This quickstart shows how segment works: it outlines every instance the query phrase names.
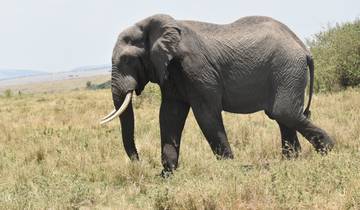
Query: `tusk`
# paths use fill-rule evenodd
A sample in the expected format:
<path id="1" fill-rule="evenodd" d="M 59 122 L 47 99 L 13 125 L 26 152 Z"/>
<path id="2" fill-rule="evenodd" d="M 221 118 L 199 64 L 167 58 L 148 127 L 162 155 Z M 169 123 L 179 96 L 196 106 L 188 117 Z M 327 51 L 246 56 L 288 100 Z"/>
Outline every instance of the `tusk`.
<path id="1" fill-rule="evenodd" d="M 104 120 L 113 115 L 116 111 L 116 109 L 113 110 L 113 111 L 103 118 L 100 120 Z"/>
<path id="2" fill-rule="evenodd" d="M 120 115 L 125 111 L 129 104 L 131 100 L 132 96 L 132 92 L 128 92 L 126 96 L 124 101 L 120 108 L 110 117 L 106 118 L 108 119 L 103 119 L 100 123 L 101 125 L 106 123 L 112 120 L 116 117 Z"/>

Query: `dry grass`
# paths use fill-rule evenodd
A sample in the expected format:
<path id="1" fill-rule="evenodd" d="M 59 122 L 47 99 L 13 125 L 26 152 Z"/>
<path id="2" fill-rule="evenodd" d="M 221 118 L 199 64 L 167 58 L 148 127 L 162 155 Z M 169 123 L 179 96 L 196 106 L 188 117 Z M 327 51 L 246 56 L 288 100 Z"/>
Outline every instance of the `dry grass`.
<path id="1" fill-rule="evenodd" d="M 97 120 L 112 109 L 110 91 L 76 91 L 53 94 L 42 94 L 0 97 L 0 209 L 84 208 L 149 209 L 360 209 L 360 90 L 352 90 L 331 94 L 316 96 L 312 107 L 314 122 L 327 130 L 337 142 L 335 150 L 327 156 L 323 157 L 314 152 L 309 143 L 301 137 L 303 152 L 298 159 L 290 161 L 282 160 L 280 150 L 280 136 L 276 123 L 271 121 L 262 113 L 247 115 L 224 114 L 226 128 L 236 159 L 228 161 L 216 161 L 191 113 L 187 121 L 183 136 L 179 169 L 173 177 L 164 180 L 158 176 L 161 169 L 158 117 L 159 96 L 149 98 L 156 91 L 150 86 L 142 98 L 135 98 L 136 130 L 136 141 L 142 160 L 137 163 L 131 163 L 126 156 L 119 135 L 119 121 L 100 127 Z"/>

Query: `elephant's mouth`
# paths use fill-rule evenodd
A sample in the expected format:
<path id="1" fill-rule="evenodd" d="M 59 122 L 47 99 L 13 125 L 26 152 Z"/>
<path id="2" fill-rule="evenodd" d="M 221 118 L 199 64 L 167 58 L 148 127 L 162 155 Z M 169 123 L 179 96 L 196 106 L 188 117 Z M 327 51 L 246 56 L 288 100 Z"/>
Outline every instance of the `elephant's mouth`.
<path id="1" fill-rule="evenodd" d="M 141 95 L 142 92 L 144 88 L 144 86 L 140 86 L 140 87 L 135 89 L 135 92 L 137 96 Z"/>
<path id="2" fill-rule="evenodd" d="M 138 73 L 137 78 L 137 85 L 135 91 L 136 95 L 139 96 L 141 94 L 149 80 L 148 79 L 149 75 L 147 75 L 146 70 L 147 70 L 144 62 L 142 58 L 140 57 L 138 57 L 139 62 L 140 60 L 141 69 Z"/>
<path id="3" fill-rule="evenodd" d="M 127 108 L 131 100 L 132 96 L 132 91 L 131 91 L 126 94 L 124 102 L 122 104 L 118 110 L 115 109 L 106 116 L 105 117 L 101 119 L 100 123 L 101 125 L 111 121 L 115 118 L 121 115 Z"/>

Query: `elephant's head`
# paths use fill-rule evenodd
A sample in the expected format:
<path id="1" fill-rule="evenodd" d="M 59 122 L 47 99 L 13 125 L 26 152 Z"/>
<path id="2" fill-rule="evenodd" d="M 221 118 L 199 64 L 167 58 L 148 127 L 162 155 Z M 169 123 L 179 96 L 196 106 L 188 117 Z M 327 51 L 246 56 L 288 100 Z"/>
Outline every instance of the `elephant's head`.
<path id="1" fill-rule="evenodd" d="M 115 110 L 103 119 L 101 123 L 105 123 L 119 116 L 121 122 L 123 143 L 128 156 L 133 160 L 139 159 L 134 141 L 134 119 L 131 99 L 133 91 L 140 95 L 145 86 L 149 81 L 157 83 L 161 85 L 168 76 L 167 67 L 172 58 L 176 56 L 179 43 L 181 39 L 181 31 L 177 25 L 176 21 L 172 17 L 165 15 L 155 15 L 143 20 L 123 31 L 119 36 L 113 51 L 112 60 L 112 75 L 111 86 L 112 94 Z"/>

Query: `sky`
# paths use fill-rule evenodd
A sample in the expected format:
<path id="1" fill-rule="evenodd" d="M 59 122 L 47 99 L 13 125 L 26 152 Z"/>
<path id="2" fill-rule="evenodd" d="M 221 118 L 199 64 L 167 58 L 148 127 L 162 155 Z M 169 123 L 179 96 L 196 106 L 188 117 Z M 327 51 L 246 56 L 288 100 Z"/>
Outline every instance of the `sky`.
<path id="1" fill-rule="evenodd" d="M 169 14 L 177 19 L 197 20 L 222 24 L 232 22 L 243 16 L 256 15 L 270 16 L 286 24 L 303 40 L 310 38 L 316 33 L 335 23 L 355 20 L 360 17 L 360 0 L 303 0 L 299 1 L 281 0 L 173 0 L 70 0 L 0 0 L 0 69 L 30 69 L 50 72 L 65 71 L 81 66 L 110 64 L 112 51 L 118 35 L 125 28 L 151 15 L 159 13 Z"/>

